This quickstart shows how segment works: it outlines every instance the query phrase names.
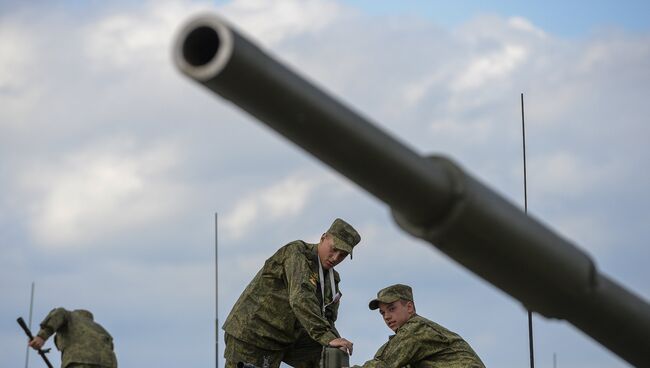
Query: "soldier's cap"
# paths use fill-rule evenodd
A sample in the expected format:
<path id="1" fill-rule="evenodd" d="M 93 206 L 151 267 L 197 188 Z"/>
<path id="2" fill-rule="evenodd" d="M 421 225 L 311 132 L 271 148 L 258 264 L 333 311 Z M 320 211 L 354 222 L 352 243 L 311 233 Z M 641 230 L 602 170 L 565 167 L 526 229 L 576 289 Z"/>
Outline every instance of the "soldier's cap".
<path id="1" fill-rule="evenodd" d="M 87 319 L 93 320 L 94 318 L 93 314 L 89 311 L 84 309 L 74 309 L 73 312 Z"/>
<path id="2" fill-rule="evenodd" d="M 333 239 L 335 249 L 342 250 L 350 254 L 351 259 L 353 249 L 360 241 L 360 235 L 353 227 L 343 220 L 337 217 L 333 222 L 329 229 L 328 228 L 327 233 L 331 234 Z"/>
<path id="3" fill-rule="evenodd" d="M 412 289 L 410 286 L 402 284 L 395 284 L 382 289 L 377 293 L 377 298 L 370 301 L 369 304 L 369 310 L 375 310 L 379 308 L 379 303 L 385 303 L 389 304 L 399 300 L 413 301 L 413 296 Z"/>

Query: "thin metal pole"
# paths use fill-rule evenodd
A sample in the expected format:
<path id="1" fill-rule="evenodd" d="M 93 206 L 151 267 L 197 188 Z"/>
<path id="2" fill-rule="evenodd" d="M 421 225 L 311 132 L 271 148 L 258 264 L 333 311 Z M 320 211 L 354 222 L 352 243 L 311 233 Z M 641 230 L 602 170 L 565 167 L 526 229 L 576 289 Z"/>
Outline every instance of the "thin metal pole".
<path id="1" fill-rule="evenodd" d="M 523 155 L 523 163 L 524 185 L 524 211 L 527 215 L 527 178 L 526 155 L 526 147 L 525 130 L 524 107 L 524 96 L 521 92 L 521 107 L 522 129 Z M 529 341 L 530 363 L 530 367 L 534 368 L 534 358 L 533 337 L 533 333 L 532 314 L 531 310 L 528 310 L 528 321 Z"/>
<path id="2" fill-rule="evenodd" d="M 523 153 L 523 164 L 524 186 L 524 197 L 525 213 L 527 213 L 527 178 L 526 155 L 526 147 L 525 132 L 524 109 L 524 97 L 522 92 L 521 95 L 521 103 L 522 125 L 522 131 Z"/>
<path id="3" fill-rule="evenodd" d="M 215 368 L 218 368 L 219 354 L 219 328 L 218 305 L 218 215 L 215 211 Z"/>
<path id="4" fill-rule="evenodd" d="M 530 368 L 534 368 L 534 358 L 533 337 L 533 332 L 532 317 L 532 313 L 529 309 L 528 312 L 528 321 L 529 337 L 529 341 L 530 361 Z"/>
<path id="5" fill-rule="evenodd" d="M 30 303 L 29 312 L 28 325 L 30 330 L 31 330 L 32 322 L 33 308 L 34 296 L 35 284 L 36 283 L 32 282 L 31 287 L 31 292 Z M 30 349 L 28 345 L 26 348 L 25 364 L 25 368 L 28 368 L 29 362 L 29 351 Z"/>
<path id="6" fill-rule="evenodd" d="M 557 360 L 556 353 L 553 353 L 553 368 L 557 368 Z"/>

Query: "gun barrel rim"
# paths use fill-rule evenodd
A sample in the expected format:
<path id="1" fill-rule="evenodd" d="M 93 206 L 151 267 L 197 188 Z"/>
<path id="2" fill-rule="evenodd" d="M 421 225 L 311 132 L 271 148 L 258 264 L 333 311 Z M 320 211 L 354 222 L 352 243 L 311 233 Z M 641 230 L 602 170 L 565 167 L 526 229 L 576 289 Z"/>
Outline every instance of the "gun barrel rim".
<path id="1" fill-rule="evenodd" d="M 192 78 L 202 81 L 208 80 L 219 74 L 226 66 L 233 52 L 234 42 L 232 33 L 225 20 L 210 13 L 194 17 L 179 30 L 173 50 L 173 59 L 178 68 L 184 73 Z M 197 47 L 197 45 L 209 45 L 209 47 Z"/>

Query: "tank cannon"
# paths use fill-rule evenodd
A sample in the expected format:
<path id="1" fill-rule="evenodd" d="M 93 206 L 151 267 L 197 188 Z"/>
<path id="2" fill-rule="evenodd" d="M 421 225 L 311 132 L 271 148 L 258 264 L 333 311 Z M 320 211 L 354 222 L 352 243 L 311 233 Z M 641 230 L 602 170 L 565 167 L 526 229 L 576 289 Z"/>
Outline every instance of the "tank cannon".
<path id="1" fill-rule="evenodd" d="M 432 244 L 462 265 L 518 300 L 528 309 L 548 317 L 566 320 L 633 365 L 650 367 L 650 304 L 598 271 L 592 258 L 579 248 L 521 210 L 473 177 L 450 159 L 442 156 L 424 157 L 382 130 L 360 114 L 332 97 L 266 53 L 221 18 L 206 14 L 191 19 L 179 32 L 174 47 L 174 62 L 183 73 L 236 105 L 339 172 L 388 205 L 397 224 L 405 231 Z"/>

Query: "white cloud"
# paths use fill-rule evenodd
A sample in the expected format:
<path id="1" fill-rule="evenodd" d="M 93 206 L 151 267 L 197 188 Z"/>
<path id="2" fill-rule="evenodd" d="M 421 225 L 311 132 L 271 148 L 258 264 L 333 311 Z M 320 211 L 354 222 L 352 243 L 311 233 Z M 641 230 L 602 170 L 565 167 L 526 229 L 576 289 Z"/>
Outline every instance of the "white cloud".
<path id="1" fill-rule="evenodd" d="M 609 181 L 607 177 L 617 171 L 616 167 L 602 162 L 598 163 L 589 161 L 569 151 L 562 151 L 546 154 L 540 157 L 536 157 L 530 161 L 529 167 L 535 169 L 531 171 L 531 181 L 540 195 L 555 196 L 578 197 L 598 193 L 604 188 Z"/>
<path id="2" fill-rule="evenodd" d="M 224 220 L 224 226 L 235 238 L 240 237 L 243 235 L 247 227 L 251 225 L 258 218 L 260 210 L 259 209 L 259 201 L 255 198 L 248 198 L 239 202 L 232 211 L 232 212 L 228 214 Z"/>
<path id="3" fill-rule="evenodd" d="M 22 76 L 30 70 L 24 65 L 35 56 L 34 51 L 32 47 L 33 41 L 29 34 L 23 32 L 20 26 L 13 22 L 0 22 L 0 93 L 7 90 L 21 87 L 21 83 L 24 77 Z"/>
<path id="4" fill-rule="evenodd" d="M 528 54 L 526 48 L 520 45 L 512 44 L 506 44 L 499 50 L 475 57 L 464 70 L 460 72 L 457 80 L 452 83 L 451 89 L 455 92 L 461 92 L 467 90 L 471 90 L 485 87 L 488 82 L 496 82 L 496 79 L 505 77 L 519 65 L 525 61 Z"/>
<path id="5" fill-rule="evenodd" d="M 335 2 L 320 0 L 277 0 L 273 1 L 261 0 L 237 0 L 229 3 L 220 9 L 223 14 L 239 28 L 267 44 L 274 44 L 288 37 L 306 33 L 319 31 L 338 18 L 344 15 L 342 7 Z"/>
<path id="6" fill-rule="evenodd" d="M 422 102 L 422 99 L 426 97 L 426 94 L 437 87 L 441 86 L 445 81 L 447 75 L 441 71 L 434 71 L 430 74 L 406 83 L 402 91 L 402 98 L 407 107 L 408 108 L 412 108 Z"/>
<path id="7" fill-rule="evenodd" d="M 447 139 L 451 139 L 463 141 L 463 145 L 470 146 L 474 144 L 483 144 L 490 135 L 494 128 L 493 123 L 490 119 L 477 119 L 473 121 L 463 121 L 460 119 L 452 119 L 446 118 L 444 119 L 437 119 L 431 122 L 429 130 L 433 136 L 440 137 L 444 137 Z"/>
<path id="8" fill-rule="evenodd" d="M 34 71 L 32 66 L 43 56 L 36 51 L 36 45 L 39 39 L 17 21 L 0 17 L 0 99 L 2 99 L 2 107 L 0 111 L 0 128 L 15 128 L 20 124 L 16 117 L 30 111 L 42 92 L 40 86 L 31 83 Z"/>
<path id="9" fill-rule="evenodd" d="M 225 228 L 233 238 L 240 238 L 253 224 L 259 221 L 272 221 L 287 216 L 295 216 L 299 214 L 305 206 L 317 185 L 312 179 L 307 178 L 303 178 L 298 175 L 292 175 L 271 186 L 245 196 L 245 198 L 237 202 L 233 210 L 225 216 L 224 223 Z"/>
<path id="10" fill-rule="evenodd" d="M 162 180 L 177 163 L 179 153 L 171 146 L 157 146 L 147 150 L 133 149 L 133 142 L 115 141 L 100 147 L 85 148 L 67 155 L 58 162 L 37 163 L 21 175 L 21 181 L 34 199 L 31 205 L 33 216 L 31 227 L 38 242 L 46 246 L 63 247 L 90 243 L 110 234 L 137 227 L 147 223 L 160 220 L 182 208 L 183 189 L 168 180 Z"/>
<path id="11" fill-rule="evenodd" d="M 557 152 L 557 153 L 546 155 L 542 158 L 531 161 L 531 165 L 536 169 L 534 175 L 536 185 L 551 193 L 571 193 L 575 194 L 579 191 L 584 189 L 586 183 L 590 182 L 588 175 L 585 175 L 585 163 L 580 161 L 576 156 L 568 152 Z"/>
<path id="12" fill-rule="evenodd" d="M 507 20 L 507 23 L 511 28 L 533 34 L 540 38 L 545 38 L 547 37 L 544 31 L 536 26 L 527 19 L 523 17 L 512 17 Z"/>
<path id="13" fill-rule="evenodd" d="M 146 59 L 149 66 L 169 61 L 169 50 L 175 32 L 179 25 L 179 19 L 183 19 L 190 14 L 213 9 L 208 2 L 160 1 L 148 1 L 143 11 L 115 13 L 102 19 L 98 22 L 87 25 L 84 30 L 84 41 L 87 55 L 93 62 L 97 66 L 109 65 L 113 67 L 121 67 L 130 66 Z"/>

